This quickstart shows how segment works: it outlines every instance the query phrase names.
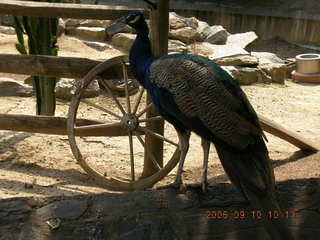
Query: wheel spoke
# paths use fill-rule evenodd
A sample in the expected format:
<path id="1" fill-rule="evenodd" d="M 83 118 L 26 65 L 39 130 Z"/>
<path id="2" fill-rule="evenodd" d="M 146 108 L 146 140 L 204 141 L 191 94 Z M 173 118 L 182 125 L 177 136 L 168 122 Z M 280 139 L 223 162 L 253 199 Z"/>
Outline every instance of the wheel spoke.
<path id="1" fill-rule="evenodd" d="M 144 127 L 140 127 L 142 126 L 138 127 L 138 130 L 144 131 L 144 132 L 153 136 L 157 138 L 167 142 L 177 147 L 179 146 L 178 144 L 170 140 L 159 134 L 148 129 Z"/>
<path id="2" fill-rule="evenodd" d="M 157 117 L 152 117 L 144 119 L 139 120 L 139 122 L 143 122 L 156 121 L 162 120 L 164 119 L 160 116 L 155 116 Z"/>
<path id="3" fill-rule="evenodd" d="M 153 103 L 150 103 L 150 104 L 146 106 L 146 108 L 139 113 L 137 114 L 137 118 L 141 117 L 141 116 L 149 110 L 153 105 Z"/>
<path id="4" fill-rule="evenodd" d="M 140 135 L 137 133 L 136 137 L 137 137 L 142 146 L 145 148 L 146 152 L 154 165 L 157 168 L 158 172 L 161 168 L 152 152 L 147 148 L 146 149 L 145 143 Z"/>
<path id="5" fill-rule="evenodd" d="M 124 62 L 122 65 L 123 74 L 125 85 L 125 93 L 126 97 L 127 111 L 130 115 L 131 113 L 131 106 L 130 102 L 129 87 L 127 70 Z"/>
<path id="6" fill-rule="evenodd" d="M 109 114 L 119 119 L 123 118 L 122 117 L 115 113 L 114 113 L 111 111 L 105 108 L 100 106 L 85 99 L 81 99 L 80 101 L 87 104 L 88 105 L 100 110 Z"/>
<path id="7" fill-rule="evenodd" d="M 133 141 L 132 132 L 129 132 L 129 140 L 130 154 L 131 170 L 131 180 L 134 181 L 135 181 L 135 176 L 134 165 L 134 161 L 133 146 Z"/>
<path id="8" fill-rule="evenodd" d="M 126 113 L 120 102 L 118 100 L 114 95 L 110 89 L 104 81 L 103 78 L 100 82 L 103 86 L 106 90 L 107 89 L 108 94 L 110 95 L 115 102 L 118 108 L 119 108 L 123 115 L 127 114 Z"/>
<path id="9" fill-rule="evenodd" d="M 74 128 L 75 130 L 90 129 L 104 129 L 110 127 L 120 127 L 121 125 L 121 123 L 119 122 L 117 123 L 108 123 L 96 124 L 80 126 L 75 126 Z"/>
<path id="10" fill-rule="evenodd" d="M 136 102 L 134 106 L 133 114 L 135 115 L 137 111 L 141 101 L 143 94 L 145 90 L 142 86 L 139 91 L 138 97 Z"/>

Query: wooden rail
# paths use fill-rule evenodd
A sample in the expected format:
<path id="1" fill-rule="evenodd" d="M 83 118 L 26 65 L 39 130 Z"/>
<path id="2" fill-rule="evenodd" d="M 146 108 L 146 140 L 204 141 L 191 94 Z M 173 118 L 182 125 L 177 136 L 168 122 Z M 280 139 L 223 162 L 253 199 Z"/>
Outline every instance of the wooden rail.
<path id="1" fill-rule="evenodd" d="M 137 8 L 130 8 L 122 6 L 100 5 L 75 4 L 59 3 L 35 2 L 33 1 L 0 1 L 0 14 L 3 14 L 17 16 L 27 16 L 50 17 L 72 18 L 85 19 L 94 19 L 109 20 L 116 19 L 120 17 L 124 16 L 130 12 L 130 11 L 137 10 Z M 144 11 L 144 9 L 139 9 L 140 11 Z"/>
<path id="2" fill-rule="evenodd" d="M 67 118 L 62 117 L 44 116 L 18 115 L 14 114 L 0 114 L 0 130 L 20 131 L 34 133 L 46 134 L 59 135 L 67 135 Z M 105 128 L 80 129 L 76 130 L 76 136 L 110 136 L 108 137 L 117 136 L 127 136 L 127 134 L 121 127 L 117 126 L 109 126 Z M 77 119 L 77 126 L 86 126 L 96 124 L 101 124 L 101 122 L 92 120 L 84 119 Z M 141 131 L 139 134 L 142 135 L 145 133 Z"/>
<path id="3" fill-rule="evenodd" d="M 26 55 L 4 54 L 0 54 L 0 72 L 8 73 L 21 74 L 35 76 L 57 77 L 76 78 L 81 78 L 85 76 L 92 68 L 104 61 L 93 60 L 85 58 L 65 57 L 46 56 L 38 55 Z"/>
<path id="4" fill-rule="evenodd" d="M 271 120 L 261 115 L 258 115 L 263 130 L 288 142 L 303 150 L 314 152 L 316 152 L 320 150 L 320 146 L 307 139 L 306 140 L 303 136 L 299 135 L 292 131 L 285 128 Z"/>

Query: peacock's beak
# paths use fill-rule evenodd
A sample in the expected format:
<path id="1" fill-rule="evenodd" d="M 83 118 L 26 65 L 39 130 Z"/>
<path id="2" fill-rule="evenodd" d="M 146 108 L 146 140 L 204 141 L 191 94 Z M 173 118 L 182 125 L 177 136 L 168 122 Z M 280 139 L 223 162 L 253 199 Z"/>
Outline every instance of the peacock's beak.
<path id="1" fill-rule="evenodd" d="M 115 22 L 105 28 L 106 34 L 108 36 L 113 36 L 113 35 L 118 33 L 122 31 L 127 25 L 125 21 L 126 19 L 126 17 L 122 17 L 116 20 L 115 21 Z"/>

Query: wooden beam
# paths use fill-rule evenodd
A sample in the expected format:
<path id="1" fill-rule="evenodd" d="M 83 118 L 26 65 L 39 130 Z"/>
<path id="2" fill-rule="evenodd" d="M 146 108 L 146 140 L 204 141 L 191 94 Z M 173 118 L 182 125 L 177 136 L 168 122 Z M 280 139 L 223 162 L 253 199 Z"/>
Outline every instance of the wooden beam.
<path id="1" fill-rule="evenodd" d="M 151 31 L 150 35 L 153 53 L 156 56 L 160 56 L 167 55 L 168 51 L 169 12 L 169 0 L 156 0 L 155 2 L 157 5 L 157 10 L 151 11 L 150 18 Z M 146 149 L 150 150 L 154 153 L 160 166 L 163 166 L 163 141 L 146 134 Z M 142 176 L 144 177 L 151 175 L 156 171 L 154 165 L 148 157 L 145 151 L 144 168 Z M 162 135 L 164 134 L 164 123 L 163 119 L 158 121 L 147 122 L 147 128 L 151 129 L 156 132 Z M 158 114 L 154 108 L 147 111 L 147 117 L 153 117 Z M 148 105 L 152 101 L 148 95 L 147 101 Z"/>
<path id="2" fill-rule="evenodd" d="M 4 54 L 0 54 L 0 72 L 17 74 L 21 74 L 33 76 L 59 77 L 74 78 L 81 78 L 85 76 L 91 69 L 102 62 L 102 61 L 93 60 L 84 58 L 66 57 L 45 56 L 37 55 L 24 55 Z M 115 66 L 110 68 L 115 70 L 117 66 Z"/>
<path id="3" fill-rule="evenodd" d="M 18 131 L 34 133 L 48 134 L 59 135 L 67 135 L 67 118 L 62 117 L 42 116 L 21 115 L 11 114 L 0 114 L 0 130 Z M 114 127 L 83 129 L 76 130 L 76 136 L 110 136 L 108 137 L 117 136 L 127 136 L 127 133 L 120 127 L 114 126 Z M 100 124 L 102 122 L 85 119 L 77 119 L 77 126 L 86 126 L 96 124 Z M 138 133 L 142 135 L 144 134 L 142 131 Z"/>
<path id="4" fill-rule="evenodd" d="M 320 146 L 315 144 L 301 136 L 290 130 L 286 129 L 280 125 L 269 119 L 263 116 L 259 115 L 258 116 L 263 130 L 288 142 L 303 150 L 314 152 L 316 152 L 320 150 Z"/>
<path id="5" fill-rule="evenodd" d="M 123 16 L 128 14 L 130 11 L 137 10 L 136 8 L 130 8 L 122 6 L 100 5 L 75 4 L 59 3 L 36 2 L 34 1 L 20 1 L 13 0 L 9 1 L 0 1 L 0 14 L 10 15 L 17 16 L 27 16 L 50 17 L 72 18 L 85 19 L 111 19 L 116 19 Z M 144 11 L 143 9 L 139 9 L 140 11 Z"/>

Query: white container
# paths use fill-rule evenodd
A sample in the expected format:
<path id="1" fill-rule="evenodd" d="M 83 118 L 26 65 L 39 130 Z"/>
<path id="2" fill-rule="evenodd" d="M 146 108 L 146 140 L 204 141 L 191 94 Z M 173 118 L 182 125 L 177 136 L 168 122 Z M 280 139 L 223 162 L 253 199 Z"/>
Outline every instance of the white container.
<path id="1" fill-rule="evenodd" d="M 309 74 L 313 74 L 320 73 L 320 54 L 308 53 L 310 54 L 301 54 L 296 56 L 296 72 L 298 73 Z"/>

